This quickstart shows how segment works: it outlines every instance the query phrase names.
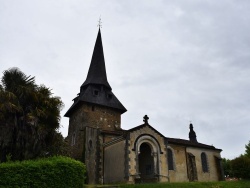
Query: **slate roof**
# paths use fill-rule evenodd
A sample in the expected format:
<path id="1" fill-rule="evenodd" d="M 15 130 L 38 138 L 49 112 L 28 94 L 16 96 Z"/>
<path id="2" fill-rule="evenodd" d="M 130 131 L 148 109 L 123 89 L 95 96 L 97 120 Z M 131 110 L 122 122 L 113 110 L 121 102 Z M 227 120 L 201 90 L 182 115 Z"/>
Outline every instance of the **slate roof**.
<path id="1" fill-rule="evenodd" d="M 220 149 L 216 148 L 213 146 L 204 144 L 197 142 L 193 142 L 189 140 L 181 139 L 177 138 L 173 138 L 165 137 L 169 144 L 170 143 L 180 145 L 195 147 L 209 149 L 216 150 L 218 150 L 223 151 Z"/>
<path id="2" fill-rule="evenodd" d="M 127 111 L 125 107 L 122 104 L 117 98 L 112 91 L 112 89 L 108 82 L 106 72 L 104 56 L 102 42 L 100 29 L 99 29 L 91 61 L 87 77 L 83 84 L 81 86 L 79 95 L 74 99 L 74 103 L 66 113 L 65 115 L 66 117 L 70 117 L 71 113 L 80 105 L 84 102 L 90 103 L 115 109 L 123 113 Z"/>
<path id="3" fill-rule="evenodd" d="M 103 49 L 101 34 L 100 27 L 99 29 L 92 57 L 91 63 L 89 69 L 87 77 L 85 81 L 82 85 L 81 87 L 87 86 L 89 84 L 100 84 L 105 86 L 110 89 L 112 89 L 111 88 L 108 82 L 106 72 L 104 56 Z"/>

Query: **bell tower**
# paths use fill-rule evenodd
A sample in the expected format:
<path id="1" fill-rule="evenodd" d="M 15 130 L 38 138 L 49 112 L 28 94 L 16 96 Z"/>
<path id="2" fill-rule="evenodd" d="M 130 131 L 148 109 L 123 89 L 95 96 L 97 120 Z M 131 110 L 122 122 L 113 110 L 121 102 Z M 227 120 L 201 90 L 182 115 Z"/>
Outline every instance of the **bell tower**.
<path id="1" fill-rule="evenodd" d="M 108 83 L 105 64 L 102 41 L 100 27 L 99 29 L 90 65 L 86 79 L 80 87 L 80 92 L 73 100 L 73 104 L 68 110 L 64 116 L 69 118 L 68 141 L 71 148 L 71 156 L 75 158 L 80 160 L 84 158 L 82 153 L 85 148 L 83 143 L 85 142 L 83 137 L 85 137 L 83 133 L 85 128 L 88 127 L 94 128 L 99 130 L 116 131 L 121 130 L 121 114 L 127 111 L 126 109 L 113 93 L 110 84 Z"/>

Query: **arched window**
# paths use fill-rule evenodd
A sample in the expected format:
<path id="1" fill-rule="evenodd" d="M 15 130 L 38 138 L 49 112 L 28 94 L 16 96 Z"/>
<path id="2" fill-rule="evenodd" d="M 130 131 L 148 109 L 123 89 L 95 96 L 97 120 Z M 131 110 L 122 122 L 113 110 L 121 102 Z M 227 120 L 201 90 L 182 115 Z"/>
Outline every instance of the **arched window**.
<path id="1" fill-rule="evenodd" d="M 172 150 L 168 148 L 167 150 L 167 154 L 168 166 L 168 170 L 174 170 L 174 164 L 173 151 Z"/>
<path id="2" fill-rule="evenodd" d="M 208 172 L 208 168 L 207 157 L 205 153 L 203 151 L 201 154 L 201 158 L 202 168 L 203 172 Z"/>

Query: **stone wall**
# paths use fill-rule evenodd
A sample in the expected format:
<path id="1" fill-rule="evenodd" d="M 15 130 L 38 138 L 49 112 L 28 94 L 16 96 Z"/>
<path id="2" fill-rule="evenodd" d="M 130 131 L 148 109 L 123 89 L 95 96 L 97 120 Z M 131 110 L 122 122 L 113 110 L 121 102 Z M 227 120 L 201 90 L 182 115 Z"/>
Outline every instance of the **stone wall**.
<path id="1" fill-rule="evenodd" d="M 215 156 L 219 158 L 220 158 L 220 151 L 218 150 L 212 150 L 200 148 L 187 147 L 187 152 L 191 153 L 195 156 L 196 164 L 197 169 L 198 181 L 219 181 L 220 174 L 218 172 Z M 207 158 L 208 168 L 208 172 L 203 172 L 202 168 L 201 155 L 202 151 L 203 152 L 206 154 Z"/>
<path id="2" fill-rule="evenodd" d="M 184 146 L 182 146 L 170 144 L 169 146 L 168 144 L 168 148 L 170 148 L 173 152 L 174 170 L 169 170 L 168 175 L 169 173 L 169 181 L 172 182 L 185 182 L 189 181 L 188 178 L 187 173 L 186 156 L 186 147 Z"/>
<path id="3" fill-rule="evenodd" d="M 103 173 L 101 168 L 102 166 L 102 159 L 101 152 L 102 148 L 101 145 L 103 141 L 102 135 L 98 134 L 98 130 L 108 130 L 112 131 L 121 130 L 120 126 L 121 114 L 119 111 L 110 108 L 97 105 L 93 105 L 88 103 L 82 103 L 82 105 L 75 110 L 71 115 L 69 121 L 68 137 L 67 137 L 69 145 L 70 153 L 71 157 L 81 161 L 86 162 L 88 174 L 90 183 L 102 183 L 102 175 Z M 92 149 L 90 152 L 90 142 L 92 145 Z"/>
<path id="4" fill-rule="evenodd" d="M 120 130 L 120 119 L 121 114 L 115 110 L 110 108 L 85 103 L 73 112 L 69 120 L 68 138 L 70 149 L 71 156 L 76 159 L 82 160 L 82 152 L 84 140 L 83 137 L 84 137 L 83 132 L 85 127 L 91 127 L 109 130 Z"/>
<path id="5" fill-rule="evenodd" d="M 105 147 L 104 152 L 104 182 L 105 184 L 110 183 L 118 183 L 125 182 L 125 167 L 124 163 L 125 159 L 125 140 L 124 140 L 109 146 Z"/>
<path id="6" fill-rule="evenodd" d="M 84 142 L 85 144 L 83 150 L 84 156 L 84 160 L 83 162 L 85 163 L 87 171 L 88 183 L 90 184 L 94 184 L 99 182 L 99 166 L 98 159 L 100 155 L 100 149 L 99 151 L 100 146 L 99 139 L 99 130 L 94 128 L 88 127 L 86 127 L 85 130 L 85 137 Z"/>
<path id="7" fill-rule="evenodd" d="M 220 159 L 220 151 L 218 150 L 212 150 L 200 148 L 182 146 L 178 145 L 171 144 L 167 147 L 171 148 L 174 154 L 174 170 L 169 170 L 169 174 L 170 182 L 184 182 L 189 181 L 187 165 L 187 153 L 192 153 L 195 157 L 195 162 L 197 170 L 198 181 L 219 181 L 220 174 L 216 163 L 216 159 L 215 156 Z M 201 155 L 202 151 L 206 154 L 207 158 L 208 168 L 208 172 L 203 172 L 202 168 Z"/>
<path id="8" fill-rule="evenodd" d="M 73 132 L 75 128 L 82 128 L 86 126 L 87 126 L 104 129 L 107 130 L 119 130 L 120 128 L 121 113 L 118 111 L 110 108 L 97 105 L 90 104 L 88 103 L 84 103 L 83 105 L 76 110 L 75 111 L 70 117 L 69 122 L 69 133 Z"/>

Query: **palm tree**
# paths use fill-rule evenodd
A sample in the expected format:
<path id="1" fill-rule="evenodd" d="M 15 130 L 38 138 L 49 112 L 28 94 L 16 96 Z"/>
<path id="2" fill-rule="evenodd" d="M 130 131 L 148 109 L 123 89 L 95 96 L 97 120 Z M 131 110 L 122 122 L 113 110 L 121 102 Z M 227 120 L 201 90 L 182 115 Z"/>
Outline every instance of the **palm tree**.
<path id="1" fill-rule="evenodd" d="M 12 160 L 21 160 L 35 158 L 41 155 L 48 150 L 48 148 L 53 142 L 53 135 L 55 135 L 59 127 L 60 117 L 60 111 L 63 105 L 61 98 L 52 96 L 51 90 L 43 85 L 39 86 L 35 84 L 35 78 L 33 77 L 27 76 L 17 68 L 12 68 L 3 72 L 3 76 L 1 80 L 0 91 L 0 130 L 2 134 L 0 132 L 0 152 L 2 161 L 6 160 L 6 155 L 9 154 L 12 156 Z"/>
<path id="2" fill-rule="evenodd" d="M 0 151 L 1 161 L 5 161 L 7 153 L 9 153 L 8 150 L 11 150 L 12 146 L 12 139 L 10 138 L 14 138 L 14 135 L 11 133 L 14 132 L 15 126 L 17 123 L 16 113 L 21 113 L 21 106 L 19 105 L 17 97 L 11 92 L 7 91 L 3 89 L 2 85 L 0 85 L 0 146 L 1 150 Z"/>

